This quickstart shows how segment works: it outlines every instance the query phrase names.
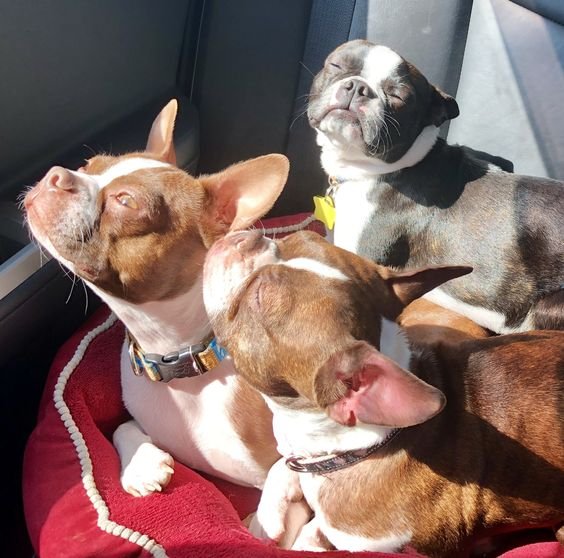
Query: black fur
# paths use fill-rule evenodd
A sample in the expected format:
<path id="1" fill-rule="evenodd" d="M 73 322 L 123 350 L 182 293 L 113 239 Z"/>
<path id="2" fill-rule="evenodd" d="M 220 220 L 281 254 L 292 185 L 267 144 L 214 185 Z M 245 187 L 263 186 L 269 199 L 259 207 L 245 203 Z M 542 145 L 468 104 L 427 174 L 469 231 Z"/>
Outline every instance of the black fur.
<path id="1" fill-rule="evenodd" d="M 564 182 L 549 179 L 514 174 L 511 161 L 462 146 L 450 145 L 439 139 L 425 157 L 416 165 L 376 176 L 367 200 L 374 209 L 356 244 L 356 252 L 383 264 L 401 268 L 434 265 L 470 265 L 475 269 L 472 274 L 448 283 L 440 289 L 456 300 L 501 314 L 505 319 L 499 331 L 522 330 L 532 327 L 564 329 Z M 389 164 L 400 160 L 426 126 L 436 126 L 458 115 L 457 101 L 431 84 L 413 65 L 403 59 L 391 69 L 389 77 L 379 77 L 377 83 L 368 83 L 374 69 L 374 57 L 365 65 L 375 45 L 366 41 L 353 41 L 343 44 L 328 56 L 324 69 L 314 78 L 308 110 L 311 125 L 329 137 L 350 166 L 363 157 Z M 342 215 L 337 205 L 337 227 L 345 228 L 354 215 Z M 340 187 L 352 190 L 356 185 L 345 181 Z M 481 323 L 486 327 L 492 329 L 492 323 Z"/>
<path id="2" fill-rule="evenodd" d="M 379 207 L 361 236 L 358 252 L 385 265 L 415 267 L 433 264 L 452 264 L 473 265 L 473 274 L 445 285 L 443 290 L 458 300 L 505 314 L 507 328 L 519 328 L 529 311 L 542 299 L 542 309 L 551 306 L 552 317 L 544 321 L 540 318 L 541 308 L 535 310 L 535 326 L 564 329 L 562 288 L 564 284 L 564 185 L 557 181 L 490 170 L 487 163 L 469 155 L 465 147 L 448 145 L 440 139 L 427 157 L 418 165 L 381 177 L 370 201 Z M 552 292 L 559 296 L 547 297 Z"/>

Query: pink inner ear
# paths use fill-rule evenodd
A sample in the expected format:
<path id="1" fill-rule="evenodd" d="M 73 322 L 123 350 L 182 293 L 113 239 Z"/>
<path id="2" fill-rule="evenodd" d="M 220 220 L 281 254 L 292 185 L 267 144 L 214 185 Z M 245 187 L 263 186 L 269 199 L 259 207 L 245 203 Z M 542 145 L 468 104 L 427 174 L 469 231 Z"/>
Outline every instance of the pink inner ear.
<path id="1" fill-rule="evenodd" d="M 445 398 L 441 391 L 424 382 L 375 350 L 350 377 L 351 386 L 344 397 L 328 407 L 329 416 L 343 425 L 354 426 L 357 421 L 384 426 L 407 427 L 422 423 L 436 415 L 444 406 Z"/>
<path id="2" fill-rule="evenodd" d="M 216 214 L 218 221 L 230 226 L 232 226 L 237 214 L 237 208 L 238 200 L 235 194 L 237 193 L 235 189 L 231 192 L 232 185 L 226 180 L 221 183 L 222 197 L 218 197 L 216 204 Z"/>

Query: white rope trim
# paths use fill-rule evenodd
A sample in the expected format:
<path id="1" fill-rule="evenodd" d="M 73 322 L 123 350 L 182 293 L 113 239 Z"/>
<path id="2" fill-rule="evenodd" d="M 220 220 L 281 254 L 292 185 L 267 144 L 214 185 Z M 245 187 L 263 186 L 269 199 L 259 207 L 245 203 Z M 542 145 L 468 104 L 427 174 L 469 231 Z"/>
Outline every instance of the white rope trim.
<path id="1" fill-rule="evenodd" d="M 289 233 L 294 232 L 305 229 L 309 225 L 316 220 L 315 215 L 311 214 L 299 223 L 291 225 L 279 227 L 275 227 L 267 229 L 263 229 L 265 235 L 274 235 L 284 233 Z"/>
<path id="2" fill-rule="evenodd" d="M 60 374 L 54 389 L 53 400 L 60 417 L 72 440 L 80 462 L 82 482 L 87 495 L 98 515 L 97 525 L 102 530 L 112 535 L 121 537 L 139 546 L 157 558 L 168 558 L 164 548 L 148 536 L 119 524 L 109 519 L 109 510 L 105 502 L 102 498 L 95 484 L 92 462 L 84 439 L 75 422 L 63 397 L 66 385 L 71 375 L 80 363 L 89 345 L 98 335 L 107 330 L 118 320 L 112 312 L 109 317 L 101 324 L 87 333 L 77 347 L 73 356 L 63 369 Z"/>

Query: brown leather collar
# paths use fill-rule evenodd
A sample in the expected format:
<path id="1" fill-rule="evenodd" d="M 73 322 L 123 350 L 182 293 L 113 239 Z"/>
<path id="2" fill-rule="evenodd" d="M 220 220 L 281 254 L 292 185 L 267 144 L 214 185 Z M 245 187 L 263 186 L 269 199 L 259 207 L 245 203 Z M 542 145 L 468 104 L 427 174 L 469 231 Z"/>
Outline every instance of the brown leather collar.
<path id="1" fill-rule="evenodd" d="M 286 459 L 286 465 L 294 471 L 301 473 L 327 473 L 339 470 L 350 466 L 368 457 L 386 445 L 400 433 L 400 427 L 392 430 L 382 441 L 366 448 L 351 450 L 322 459 L 316 457 L 312 458 L 300 457 L 299 456 Z"/>
<path id="2" fill-rule="evenodd" d="M 164 355 L 145 353 L 130 332 L 126 330 L 126 338 L 130 360 L 134 373 L 139 376 L 145 374 L 150 380 L 167 382 L 173 379 L 199 376 L 216 367 L 227 355 L 226 350 L 219 346 L 216 339 L 212 336 L 201 343 L 181 348 L 177 351 Z"/>

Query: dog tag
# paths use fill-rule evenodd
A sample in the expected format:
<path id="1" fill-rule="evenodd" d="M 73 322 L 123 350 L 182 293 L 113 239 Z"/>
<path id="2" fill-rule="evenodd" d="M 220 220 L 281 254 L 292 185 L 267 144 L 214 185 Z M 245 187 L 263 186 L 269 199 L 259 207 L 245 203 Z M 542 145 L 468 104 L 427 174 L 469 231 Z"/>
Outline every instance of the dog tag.
<path id="1" fill-rule="evenodd" d="M 314 196 L 313 200 L 315 208 L 314 213 L 315 218 L 324 223 L 329 230 L 333 229 L 335 223 L 336 211 L 333 200 L 328 194 L 324 196 Z"/>

